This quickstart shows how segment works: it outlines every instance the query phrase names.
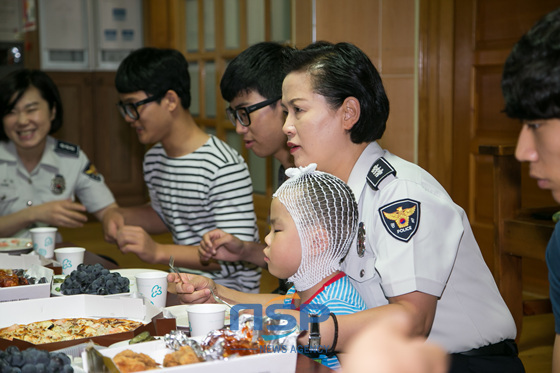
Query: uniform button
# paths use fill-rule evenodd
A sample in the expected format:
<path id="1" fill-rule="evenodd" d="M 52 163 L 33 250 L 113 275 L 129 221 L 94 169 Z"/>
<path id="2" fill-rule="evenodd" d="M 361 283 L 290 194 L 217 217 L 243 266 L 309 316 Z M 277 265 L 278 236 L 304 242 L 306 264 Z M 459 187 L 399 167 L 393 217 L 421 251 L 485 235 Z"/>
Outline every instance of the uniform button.
<path id="1" fill-rule="evenodd" d="M 28 183 L 31 184 L 32 184 L 32 179 L 30 178 L 28 178 Z"/>
<path id="2" fill-rule="evenodd" d="M 27 206 L 32 206 L 33 204 L 33 202 L 31 201 L 27 201 L 26 205 L 27 203 Z"/>
<path id="3" fill-rule="evenodd" d="M 363 268 L 360 272 L 360 277 L 364 277 L 365 273 L 365 271 Z"/>

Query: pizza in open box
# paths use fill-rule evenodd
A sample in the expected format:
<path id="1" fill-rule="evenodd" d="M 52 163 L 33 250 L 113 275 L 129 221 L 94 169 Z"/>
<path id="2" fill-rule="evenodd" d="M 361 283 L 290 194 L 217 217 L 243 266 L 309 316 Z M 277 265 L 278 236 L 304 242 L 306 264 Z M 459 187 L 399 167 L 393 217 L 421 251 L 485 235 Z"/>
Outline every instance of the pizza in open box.
<path id="1" fill-rule="evenodd" d="M 35 322 L 27 324 L 17 324 L 4 328 L 0 329 L 0 338 L 11 340 L 18 339 L 35 344 L 41 344 L 87 338 L 132 331 L 142 325 L 142 322 L 113 318 L 102 318 L 98 319 L 86 318 L 66 318 L 62 319 L 54 319 Z"/>

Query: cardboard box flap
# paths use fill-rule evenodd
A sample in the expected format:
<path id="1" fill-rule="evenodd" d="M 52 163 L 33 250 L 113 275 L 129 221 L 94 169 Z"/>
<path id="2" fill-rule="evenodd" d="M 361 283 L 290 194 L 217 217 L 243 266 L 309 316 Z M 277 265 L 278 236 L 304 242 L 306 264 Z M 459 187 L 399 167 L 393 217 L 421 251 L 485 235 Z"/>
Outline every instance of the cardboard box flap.
<path id="1" fill-rule="evenodd" d="M 27 269 L 34 265 L 41 265 L 40 256 L 30 254 L 26 255 L 11 255 L 3 253 L 0 256 L 1 269 Z"/>
<path id="2" fill-rule="evenodd" d="M 155 311 L 148 310 L 144 304 L 143 299 L 135 298 L 114 298 L 92 295 L 72 295 L 70 296 L 55 297 L 40 299 L 34 299 L 12 302 L 0 303 L 0 314 L 3 316 L 0 319 L 0 328 L 10 326 L 14 324 L 25 324 L 42 320 L 64 318 L 89 317 L 103 317 L 124 318 L 147 322 L 151 321 Z"/>
<path id="3" fill-rule="evenodd" d="M 38 264 L 33 264 L 25 271 L 26 277 L 33 277 L 37 279 L 38 280 L 44 277 L 46 278 L 46 282 L 50 284 L 52 281 L 53 275 L 54 273 L 52 269 L 44 267 Z"/>

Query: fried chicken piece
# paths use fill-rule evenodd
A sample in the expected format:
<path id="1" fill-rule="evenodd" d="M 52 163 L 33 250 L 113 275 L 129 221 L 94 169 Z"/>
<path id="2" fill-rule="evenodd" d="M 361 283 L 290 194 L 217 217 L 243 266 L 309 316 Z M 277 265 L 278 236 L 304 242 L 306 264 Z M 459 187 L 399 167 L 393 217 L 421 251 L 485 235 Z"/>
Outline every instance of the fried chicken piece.
<path id="1" fill-rule="evenodd" d="M 136 353 L 130 350 L 125 350 L 114 356 L 113 361 L 121 373 L 126 373 L 139 372 L 149 370 L 159 369 L 158 364 L 149 356 L 145 354 L 141 353 Z"/>
<path id="2" fill-rule="evenodd" d="M 182 346 L 180 349 L 172 353 L 167 354 L 164 358 L 163 367 L 170 367 L 195 363 L 200 362 L 199 358 L 190 346 Z"/>

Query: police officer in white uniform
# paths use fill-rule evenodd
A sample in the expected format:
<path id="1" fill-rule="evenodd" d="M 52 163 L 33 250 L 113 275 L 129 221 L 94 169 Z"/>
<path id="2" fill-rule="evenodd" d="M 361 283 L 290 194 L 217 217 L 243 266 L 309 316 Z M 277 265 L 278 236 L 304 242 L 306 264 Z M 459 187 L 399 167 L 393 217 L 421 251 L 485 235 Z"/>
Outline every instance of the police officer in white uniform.
<path id="1" fill-rule="evenodd" d="M 449 352 L 475 354 L 474 348 L 491 345 L 505 341 L 497 347 L 486 347 L 481 353 L 496 348 L 494 352 L 514 353 L 516 330 L 514 321 L 481 254 L 464 210 L 453 202 L 442 186 L 428 173 L 416 165 L 397 157 L 373 142 L 369 144 L 356 163 L 348 181 L 355 195 L 359 196 L 360 220 L 356 249 L 348 254 L 343 268 L 370 308 L 386 304 L 389 298 L 416 291 L 433 295 L 438 298 L 436 313 L 428 339 L 442 346 Z M 371 159 L 376 159 L 372 166 Z"/>
<path id="2" fill-rule="evenodd" d="M 451 354 L 451 372 L 524 372 L 523 365 L 517 355 L 515 323 L 482 256 L 464 210 L 454 203 L 444 189 L 429 173 L 381 148 L 376 141 L 382 138 L 389 112 L 389 105 L 380 76 L 368 57 L 358 48 L 348 43 L 336 44 L 317 42 L 296 53 L 287 68 L 288 72 L 283 84 L 282 104 L 287 114 L 284 129 L 296 166 L 303 166 L 312 162 L 318 163 L 318 169 L 331 173 L 348 182 L 358 200 L 360 211 L 360 222 L 355 246 L 346 258 L 342 268 L 367 303 L 368 310 L 340 317 L 338 322 L 326 323 L 324 344 L 333 341 L 339 340 L 347 341 L 367 322 L 399 308 L 407 309 L 414 318 L 414 335 L 427 336 L 428 340 L 442 346 Z"/>
<path id="3" fill-rule="evenodd" d="M 67 227 L 79 227 L 86 221 L 85 211 L 92 213 L 100 219 L 105 211 L 110 207 L 116 206 L 114 197 L 101 176 L 85 154 L 77 145 L 55 139 L 48 135 L 57 131 L 62 125 L 62 105 L 59 94 L 54 82 L 42 71 L 23 69 L 7 75 L 0 83 L 0 112 L 2 116 L 2 125 L 0 132 L 0 236 L 25 237 L 29 236 L 28 228 L 49 225 Z M 76 196 L 80 203 L 75 201 Z"/>
<path id="4" fill-rule="evenodd" d="M 76 145 L 58 140 L 48 136 L 44 154 L 38 166 L 30 174 L 18 160 L 15 145 L 10 142 L 0 142 L 0 216 L 9 215 L 25 208 L 54 200 L 74 200 L 76 196 L 89 212 L 93 213 L 101 210 L 115 202 L 113 195 L 98 172 L 83 151 Z M 28 237 L 28 228 L 20 231 L 13 237 Z M 37 222 L 32 226 L 43 226 L 45 223 Z"/>
<path id="5" fill-rule="evenodd" d="M 453 202 L 442 186 L 426 171 L 382 149 L 377 142 L 384 133 L 389 112 L 389 103 L 379 74 L 369 59 L 360 49 L 348 43 L 317 42 L 294 54 L 286 67 L 288 73 L 283 83 L 282 104 L 286 117 L 283 129 L 288 138 L 287 143 L 298 167 L 317 162 L 319 170 L 335 175 L 349 184 L 358 200 L 360 211 L 360 221 L 355 245 L 346 258 L 342 268 L 370 308 L 353 314 L 337 316 L 321 323 L 319 332 L 313 338 L 337 351 L 344 351 L 366 324 L 382 320 L 391 314 L 404 311 L 411 318 L 411 337 L 427 337 L 430 342 L 442 346 L 451 356 L 450 373 L 522 373 L 524 369 L 515 345 L 516 328 L 513 318 L 500 294 L 473 235 L 465 212 Z M 248 297 L 214 284 L 208 279 L 191 277 L 176 285 L 182 302 L 205 302 L 211 296 L 202 291 L 209 286 L 226 299 L 246 303 L 259 302 L 258 296 Z M 222 250 L 245 257 L 244 248 L 222 242 Z M 416 356 L 412 356 L 417 372 L 438 371 L 427 366 Z M 364 355 L 364 366 L 373 367 L 377 363 Z M 299 337 L 298 343 L 306 344 L 305 337 Z M 169 279 L 178 282 L 174 275 Z M 406 360 L 407 356 L 397 357 Z"/>

